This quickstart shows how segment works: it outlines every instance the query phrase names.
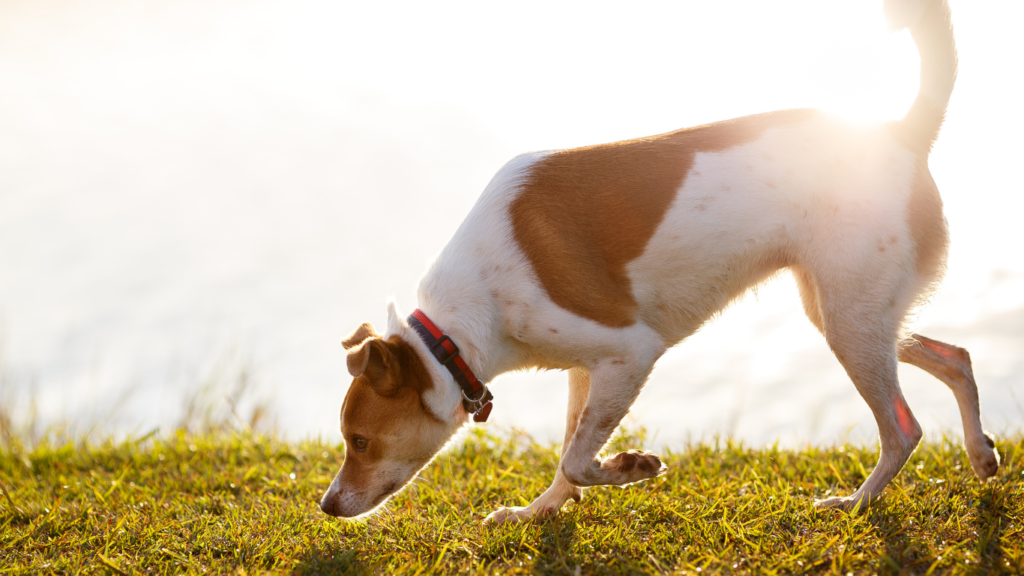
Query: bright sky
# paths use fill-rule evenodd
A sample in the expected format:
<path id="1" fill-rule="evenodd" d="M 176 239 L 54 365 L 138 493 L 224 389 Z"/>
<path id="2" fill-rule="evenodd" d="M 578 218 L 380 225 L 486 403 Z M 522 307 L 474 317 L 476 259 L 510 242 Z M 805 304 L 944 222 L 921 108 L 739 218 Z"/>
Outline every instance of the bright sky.
<path id="1" fill-rule="evenodd" d="M 170 2 L 8 0 L 0 6 L 0 327 L 6 335 L 6 369 L 43 390 L 44 412 L 56 417 L 89 403 L 97 414 L 127 385 L 149 390 L 136 395 L 139 413 L 123 424 L 173 419 L 180 384 L 207 370 L 226 349 L 243 348 L 260 360 L 265 385 L 277 392 L 283 427 L 302 433 L 333 433 L 345 377 L 338 340 L 365 319 L 384 324 L 384 298 L 393 294 L 407 312 L 415 306 L 415 284 L 430 258 L 440 250 L 495 170 L 516 153 L 631 138 L 763 111 L 813 105 L 859 121 L 900 118 L 917 92 L 917 54 L 908 34 L 886 32 L 879 1 L 549 2 L 359 2 L 180 0 Z M 1024 193 L 1017 169 L 1023 152 L 1020 73 L 1024 2 L 951 2 L 962 67 L 944 128 L 930 163 L 945 202 L 953 240 L 948 280 L 919 321 L 941 332 L 980 328 L 971 353 L 1024 399 L 1023 323 L 985 339 L 987 319 L 1019 316 L 1024 306 Z M 774 382 L 845 378 L 800 313 L 790 280 L 773 283 L 662 360 L 651 389 L 685 378 L 694 386 L 723 381 Z M 556 437 L 562 416 L 531 421 L 528 396 L 565 379 L 557 375 L 516 375 L 506 380 L 526 390 L 498 420 Z M 814 436 L 800 412 L 778 407 L 779 415 L 732 429 L 760 441 L 798 427 L 803 438 Z M 698 436 L 733 425 L 698 414 L 734 410 L 739 393 L 723 384 L 722 409 L 697 402 L 692 423 L 676 430 Z M 955 405 L 946 397 L 934 420 L 941 426 L 955 426 Z M 661 397 L 652 391 L 634 413 L 653 415 Z M 863 420 L 867 409 L 837 416 L 835 427 Z M 676 415 L 651 418 L 667 428 Z"/>

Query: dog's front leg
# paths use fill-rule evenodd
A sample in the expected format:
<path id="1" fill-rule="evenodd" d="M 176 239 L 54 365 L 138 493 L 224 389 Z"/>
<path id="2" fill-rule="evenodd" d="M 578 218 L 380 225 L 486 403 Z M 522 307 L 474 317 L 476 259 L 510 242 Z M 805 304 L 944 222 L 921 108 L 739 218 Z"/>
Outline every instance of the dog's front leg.
<path id="1" fill-rule="evenodd" d="M 559 470 L 570 484 L 581 487 L 603 485 L 623 485 L 655 477 L 665 472 L 666 468 L 654 453 L 632 450 L 601 459 L 598 455 L 636 398 L 654 363 L 642 365 L 628 358 L 615 358 L 608 361 L 593 372 L 588 400 L 568 450 L 564 453 Z"/>
<path id="2" fill-rule="evenodd" d="M 502 508 L 489 516 L 488 521 L 501 522 L 543 517 L 556 513 L 568 499 L 582 496 L 582 487 L 600 485 L 622 485 L 654 477 L 666 470 L 659 457 L 649 452 L 630 451 L 602 459 L 596 458 L 636 398 L 653 364 L 641 365 L 630 359 L 614 358 L 606 361 L 591 372 L 588 386 L 584 371 L 573 370 L 570 374 L 570 403 L 567 421 L 566 442 L 563 446 L 562 459 L 553 484 L 544 494 L 528 506 L 521 508 Z M 582 400 L 582 396 L 586 396 L 585 407 Z"/>
<path id="3" fill-rule="evenodd" d="M 520 507 L 500 508 L 486 518 L 485 522 L 500 523 L 535 518 L 543 518 L 557 513 L 570 498 L 578 502 L 582 497 L 582 488 L 569 484 L 559 466 L 552 484 L 544 493 L 528 506 Z M 564 457 L 576 430 L 580 416 L 585 407 L 590 387 L 590 376 L 584 369 L 575 368 L 569 371 L 569 394 L 565 435 L 560 456 Z"/>

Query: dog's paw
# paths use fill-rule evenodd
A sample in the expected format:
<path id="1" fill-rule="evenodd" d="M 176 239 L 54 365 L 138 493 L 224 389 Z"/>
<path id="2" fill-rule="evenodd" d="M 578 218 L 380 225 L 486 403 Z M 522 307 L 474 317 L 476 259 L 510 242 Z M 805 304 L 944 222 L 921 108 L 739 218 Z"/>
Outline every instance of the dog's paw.
<path id="1" fill-rule="evenodd" d="M 602 461 L 601 468 L 606 472 L 616 477 L 616 481 L 610 482 L 614 484 L 625 484 L 653 478 L 664 473 L 668 469 L 656 454 L 635 450 L 619 453 Z"/>
<path id="2" fill-rule="evenodd" d="M 484 519 L 484 524 L 497 525 L 508 523 L 515 523 L 530 520 L 541 520 L 552 516 L 558 512 L 553 506 L 539 506 L 531 505 L 526 507 L 503 507 L 499 508 L 493 512 Z"/>
<path id="3" fill-rule="evenodd" d="M 868 505 L 868 499 L 854 495 L 845 497 L 834 497 L 817 501 L 813 504 L 816 510 L 827 510 L 831 509 L 840 510 L 847 512 L 855 512 L 863 510 Z"/>
<path id="4" fill-rule="evenodd" d="M 995 448 L 995 444 L 992 438 L 986 434 L 978 441 L 967 444 L 968 457 L 975 474 L 983 481 L 993 476 L 997 473 L 999 465 L 999 455 Z"/>

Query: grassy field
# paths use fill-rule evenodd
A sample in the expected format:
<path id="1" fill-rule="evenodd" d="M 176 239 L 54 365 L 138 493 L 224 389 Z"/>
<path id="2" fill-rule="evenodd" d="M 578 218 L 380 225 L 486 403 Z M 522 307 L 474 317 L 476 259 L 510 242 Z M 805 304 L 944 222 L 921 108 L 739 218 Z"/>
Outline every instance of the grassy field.
<path id="1" fill-rule="evenodd" d="M 842 446 L 829 449 L 750 449 L 724 442 L 663 454 L 670 470 L 664 477 L 623 488 L 609 487 L 587 490 L 582 504 L 572 504 L 552 520 L 497 527 L 482 526 L 481 521 L 497 505 L 523 505 L 544 490 L 558 462 L 556 450 L 520 436 L 498 438 L 475 428 L 462 445 L 440 456 L 415 484 L 388 503 L 385 511 L 363 522 L 326 518 L 315 503 L 341 463 L 342 447 L 315 442 L 289 443 L 265 436 L 233 432 L 192 436 L 184 433 L 97 445 L 43 444 L 30 449 L 11 444 L 0 451 L 0 573 L 150 574 L 519 573 L 586 574 L 684 573 L 793 574 L 1024 574 L 1024 437 L 1003 438 L 997 442 L 1004 461 L 998 477 L 983 485 L 973 476 L 962 448 L 954 441 L 924 443 L 877 505 L 860 514 L 813 511 L 813 499 L 851 491 L 876 462 L 875 449 Z M 642 437 L 619 436 L 612 449 L 639 447 Z"/>

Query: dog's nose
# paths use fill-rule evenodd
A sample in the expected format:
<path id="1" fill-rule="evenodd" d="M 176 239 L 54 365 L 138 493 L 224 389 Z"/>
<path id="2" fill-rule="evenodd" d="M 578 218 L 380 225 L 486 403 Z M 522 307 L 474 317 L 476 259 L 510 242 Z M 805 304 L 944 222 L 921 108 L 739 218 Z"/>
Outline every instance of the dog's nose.
<path id="1" fill-rule="evenodd" d="M 336 498 L 332 495 L 328 494 L 323 497 L 320 501 L 319 505 L 322 511 L 332 517 L 337 517 L 338 515 L 335 508 L 335 504 Z"/>

